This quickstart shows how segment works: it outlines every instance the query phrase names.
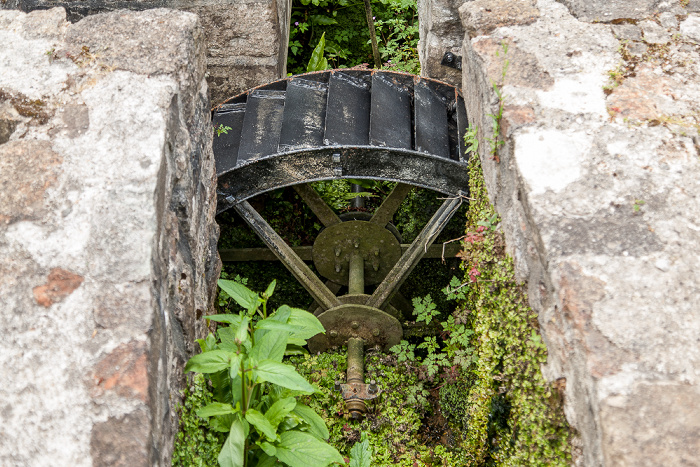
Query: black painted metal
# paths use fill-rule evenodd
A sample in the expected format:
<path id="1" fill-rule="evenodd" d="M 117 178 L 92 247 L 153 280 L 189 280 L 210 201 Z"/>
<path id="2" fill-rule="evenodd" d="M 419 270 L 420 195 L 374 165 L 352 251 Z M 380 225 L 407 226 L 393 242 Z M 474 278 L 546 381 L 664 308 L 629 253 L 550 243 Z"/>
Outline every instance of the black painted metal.
<path id="1" fill-rule="evenodd" d="M 370 101 L 370 83 L 365 79 L 359 78 L 342 72 L 338 72 L 331 75 L 329 81 L 329 92 L 326 113 L 326 121 L 324 139 L 325 145 L 367 145 L 369 141 Z"/>
<path id="2" fill-rule="evenodd" d="M 412 95 L 409 88 L 405 86 L 393 76 L 386 74 L 375 73 L 372 79 L 370 134 L 370 145 L 377 146 L 408 149 L 412 149 L 412 124 L 411 105 Z"/>
<path id="3" fill-rule="evenodd" d="M 242 127 L 238 159 L 238 164 L 255 159 L 277 152 L 282 123 L 285 100 L 285 91 L 256 90 L 249 95 Z"/>
<path id="4" fill-rule="evenodd" d="M 279 145 L 280 152 L 298 149 L 303 149 L 323 146 L 323 142 L 328 84 L 299 78 L 289 81 L 287 86 L 283 120 Z"/>
<path id="5" fill-rule="evenodd" d="M 415 110 L 415 130 L 416 150 L 422 152 L 446 158 L 450 157 L 447 109 L 446 103 L 423 81 L 419 81 L 414 87 L 415 99 L 414 112 Z"/>
<path id="6" fill-rule="evenodd" d="M 227 134 L 215 135 L 214 149 L 219 180 L 219 212 L 260 193 L 287 186 L 314 181 L 344 178 L 391 180 L 427 188 L 453 196 L 467 189 L 468 181 L 463 141 L 467 120 L 464 102 L 457 88 L 438 81 L 396 72 L 354 69 L 345 69 L 304 74 L 269 83 L 232 98 L 213 112 L 213 124 L 232 127 Z"/>

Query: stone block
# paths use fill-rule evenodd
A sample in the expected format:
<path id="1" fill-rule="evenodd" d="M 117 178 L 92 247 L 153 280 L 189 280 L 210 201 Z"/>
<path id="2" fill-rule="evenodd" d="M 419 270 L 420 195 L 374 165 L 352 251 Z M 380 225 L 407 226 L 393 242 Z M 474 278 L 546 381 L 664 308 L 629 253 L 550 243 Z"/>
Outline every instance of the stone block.
<path id="1" fill-rule="evenodd" d="M 0 167 L 0 335 L 0 414 L 0 465 L 168 465 L 177 422 L 174 409 L 184 382 L 181 367 L 194 350 L 193 342 L 206 331 L 201 315 L 209 313 L 220 266 L 216 249 L 218 229 L 214 221 L 216 180 L 211 143 L 213 135 L 207 93 L 204 37 L 197 15 L 173 10 L 115 11 L 68 24 L 62 7 L 28 13 L 0 10 Z"/>
<path id="2" fill-rule="evenodd" d="M 91 0 L 76 1 L 67 0 L 8 0 L 0 4 L 0 8 L 16 8 L 26 12 L 56 7 L 65 7 L 70 22 L 75 22 L 94 14 L 125 9 L 138 11 L 160 8 L 170 8 L 196 13 L 200 19 L 207 52 L 206 57 L 209 67 L 207 76 L 212 102 L 217 104 L 248 89 L 286 76 L 286 66 L 291 4 L 288 0 L 199 0 L 194 2 L 181 0 Z M 139 38 L 144 41 L 158 40 L 158 33 L 162 33 L 162 23 L 153 23 L 153 36 Z M 150 66 L 146 57 L 134 56 L 134 66 Z M 126 45 L 149 47 L 145 44 L 132 44 L 131 39 L 122 37 Z M 118 40 L 120 32 L 115 30 L 109 40 Z M 93 23 L 85 23 L 84 28 L 99 27 Z M 93 42 L 101 40 L 91 35 Z M 160 69 L 163 64 L 152 64 Z M 33 28 L 40 35 L 42 30 Z M 79 36 L 81 31 L 73 31 Z"/>
<path id="3" fill-rule="evenodd" d="M 519 279 L 527 282 L 530 304 L 536 310 L 549 357 L 542 373 L 551 381 L 566 379 L 564 398 L 567 420 L 577 431 L 581 453 L 574 458 L 574 465 L 693 465 L 700 440 L 698 396 L 700 389 L 700 318 L 694 309 L 700 284 L 693 265 L 700 248 L 700 230 L 693 219 L 700 213 L 700 160 L 698 154 L 700 101 L 699 46 L 680 37 L 680 33 L 692 40 L 695 14 L 680 22 L 647 20 L 635 24 L 592 24 L 600 11 L 612 13 L 604 18 L 641 18 L 666 7 L 658 2 L 588 2 L 538 0 L 536 19 L 518 24 L 485 21 L 486 14 L 499 18 L 497 11 L 477 13 L 476 0 L 460 7 L 465 30 L 474 32 L 463 43 L 463 88 L 470 123 L 479 127 L 479 153 L 489 194 L 498 211 Z M 500 84 L 505 106 L 498 136 L 504 143 L 495 158 L 489 151 L 488 139 L 494 137 L 492 118 L 500 104 L 492 83 Z M 622 53 L 643 46 L 644 61 Z"/>
<path id="4" fill-rule="evenodd" d="M 650 17 L 660 13 L 670 12 L 676 15 L 681 15 L 694 10 L 695 5 L 687 5 L 683 7 L 681 2 L 675 2 L 655 0 L 557 0 L 568 8 L 571 14 L 578 19 L 582 21 L 593 22 L 609 22 L 620 19 L 640 19 Z"/>

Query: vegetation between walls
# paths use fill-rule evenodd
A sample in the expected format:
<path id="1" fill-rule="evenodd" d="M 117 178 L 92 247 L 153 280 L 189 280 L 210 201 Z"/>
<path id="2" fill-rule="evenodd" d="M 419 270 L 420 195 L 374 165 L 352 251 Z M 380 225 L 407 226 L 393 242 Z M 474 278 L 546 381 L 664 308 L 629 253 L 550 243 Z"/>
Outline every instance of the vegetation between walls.
<path id="1" fill-rule="evenodd" d="M 471 202 L 467 217 L 463 262 L 468 286 L 463 287 L 463 298 L 460 304 L 474 332 L 471 343 L 475 355 L 474 363 L 469 372 L 470 385 L 464 407 L 466 420 L 464 438 L 469 454 L 468 465 L 535 466 L 569 465 L 571 461 L 571 432 L 564 415 L 562 405 L 563 386 L 545 382 L 539 366 L 546 361 L 547 352 L 540 336 L 537 315 L 528 305 L 524 286 L 515 281 L 513 261 L 506 253 L 503 234 L 496 227 L 498 217 L 488 198 L 479 157 L 472 157 L 469 165 Z"/>

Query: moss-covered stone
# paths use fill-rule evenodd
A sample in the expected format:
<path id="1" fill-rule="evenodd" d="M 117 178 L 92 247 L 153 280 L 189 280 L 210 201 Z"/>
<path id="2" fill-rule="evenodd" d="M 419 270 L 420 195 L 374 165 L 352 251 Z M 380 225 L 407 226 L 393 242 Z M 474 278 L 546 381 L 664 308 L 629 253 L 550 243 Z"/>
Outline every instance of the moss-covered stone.
<path id="1" fill-rule="evenodd" d="M 515 281 L 513 261 L 506 253 L 503 235 L 497 228 L 498 218 L 488 199 L 479 158 L 473 157 L 470 163 L 470 192 L 473 199 L 467 217 L 467 233 L 464 251 L 465 280 L 469 282 L 462 305 L 469 313 L 469 319 L 473 330 L 472 345 L 477 358 L 470 370 L 473 383 L 466 401 L 468 424 L 464 435 L 469 457 L 468 465 L 539 466 L 569 465 L 571 457 L 571 430 L 566 422 L 560 400 L 551 384 L 544 380 L 539 365 L 547 360 L 547 351 L 539 333 L 537 315 L 529 306 L 523 285 Z"/>

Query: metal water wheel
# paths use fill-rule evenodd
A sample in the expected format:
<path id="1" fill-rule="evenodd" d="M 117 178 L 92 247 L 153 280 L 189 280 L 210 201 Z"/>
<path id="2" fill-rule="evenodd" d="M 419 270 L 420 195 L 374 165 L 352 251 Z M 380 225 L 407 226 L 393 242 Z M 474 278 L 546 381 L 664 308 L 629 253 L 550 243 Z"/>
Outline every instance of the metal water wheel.
<path id="1" fill-rule="evenodd" d="M 468 179 L 464 141 L 467 118 L 463 100 L 458 89 L 444 83 L 407 74 L 385 71 L 344 69 L 299 75 L 258 87 L 229 100 L 213 112 L 214 127 L 228 129 L 213 140 L 218 180 L 218 213 L 233 208 L 248 224 L 315 300 L 312 308 L 328 332 L 310 339 L 309 348 L 313 352 L 344 345 L 348 348 L 348 376 L 346 384 L 339 385 L 352 416 L 360 418 L 365 410 L 364 400 L 376 397 L 379 388 L 364 382 L 364 346 L 379 346 L 386 350 L 400 342 L 403 332 L 392 303 L 399 299 L 397 292 L 415 266 L 428 252 L 435 253 L 432 243 L 467 196 Z M 247 201 L 252 196 L 291 185 L 325 226 L 311 248 L 303 250 L 290 247 Z M 397 181 L 397 185 L 372 215 L 351 215 L 341 219 L 308 183 L 316 181 L 347 178 Z M 402 246 L 390 222 L 412 186 L 428 188 L 444 194 L 446 199 L 411 244 Z M 301 256 L 311 260 L 321 277 L 314 273 Z M 347 294 L 336 296 L 342 286 L 347 286 Z M 377 285 L 371 294 L 365 293 L 367 286 Z"/>

